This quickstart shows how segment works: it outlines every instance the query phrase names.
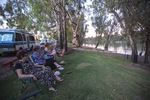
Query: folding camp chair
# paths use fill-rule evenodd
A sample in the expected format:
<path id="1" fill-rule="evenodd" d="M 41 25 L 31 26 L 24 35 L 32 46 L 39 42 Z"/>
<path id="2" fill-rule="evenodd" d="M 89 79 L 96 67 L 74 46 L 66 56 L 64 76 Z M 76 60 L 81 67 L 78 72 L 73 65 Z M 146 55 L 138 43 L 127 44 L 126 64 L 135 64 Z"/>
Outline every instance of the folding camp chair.
<path id="1" fill-rule="evenodd" d="M 36 63 L 34 58 L 32 54 L 29 56 L 31 62 L 38 65 L 38 63 Z M 45 84 L 44 80 L 41 79 L 37 82 L 41 84 L 39 85 L 41 85 Z M 39 67 L 36 67 L 40 70 L 41 70 L 41 67 L 38 68 Z M 46 66 L 46 68 L 47 68 L 47 67 Z M 49 70 L 50 70 L 50 69 L 49 68 Z"/>
<path id="2" fill-rule="evenodd" d="M 36 100 L 36 95 L 40 93 L 42 94 L 42 90 L 39 90 L 35 91 L 17 100 L 26 100 L 32 97 L 34 97 L 35 100 Z"/>
<path id="3" fill-rule="evenodd" d="M 32 54 L 29 56 L 29 57 L 31 61 L 31 62 L 35 64 L 36 63 L 34 58 Z"/>
<path id="4" fill-rule="evenodd" d="M 17 76 L 19 81 L 20 80 L 22 83 L 21 93 L 22 93 L 28 88 L 31 83 L 33 83 L 38 90 L 39 90 L 39 86 L 37 84 L 35 80 L 34 81 L 32 77 L 20 78 L 18 76 L 15 69 L 16 64 L 14 64 L 13 69 L 14 72 Z"/>

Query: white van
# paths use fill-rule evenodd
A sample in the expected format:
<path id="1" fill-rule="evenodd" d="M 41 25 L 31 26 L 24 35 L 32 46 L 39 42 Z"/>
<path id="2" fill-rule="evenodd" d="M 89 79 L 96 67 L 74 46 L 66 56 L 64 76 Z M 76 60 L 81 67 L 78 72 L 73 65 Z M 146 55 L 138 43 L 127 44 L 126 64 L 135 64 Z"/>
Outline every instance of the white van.
<path id="1" fill-rule="evenodd" d="M 33 35 L 24 30 L 20 29 L 0 29 L 0 51 L 1 53 L 16 52 L 20 49 L 29 50 L 31 50 L 35 45 L 35 39 Z"/>

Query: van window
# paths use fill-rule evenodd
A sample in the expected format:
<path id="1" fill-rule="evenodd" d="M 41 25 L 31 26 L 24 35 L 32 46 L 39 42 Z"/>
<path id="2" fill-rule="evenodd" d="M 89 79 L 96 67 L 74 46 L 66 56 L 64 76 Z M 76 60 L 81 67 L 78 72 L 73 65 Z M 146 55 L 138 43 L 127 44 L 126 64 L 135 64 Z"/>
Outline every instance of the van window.
<path id="1" fill-rule="evenodd" d="M 33 36 L 29 36 L 29 40 L 31 41 L 35 41 L 34 37 Z"/>
<path id="2" fill-rule="evenodd" d="M 16 33 L 16 39 L 14 40 L 19 41 L 23 41 L 22 35 L 18 33 Z"/>
<path id="3" fill-rule="evenodd" d="M 24 41 L 26 41 L 26 39 L 25 34 L 22 34 L 23 36 Z"/>
<path id="4" fill-rule="evenodd" d="M 13 34 L 9 33 L 0 33 L 0 41 L 12 41 L 13 39 Z"/>

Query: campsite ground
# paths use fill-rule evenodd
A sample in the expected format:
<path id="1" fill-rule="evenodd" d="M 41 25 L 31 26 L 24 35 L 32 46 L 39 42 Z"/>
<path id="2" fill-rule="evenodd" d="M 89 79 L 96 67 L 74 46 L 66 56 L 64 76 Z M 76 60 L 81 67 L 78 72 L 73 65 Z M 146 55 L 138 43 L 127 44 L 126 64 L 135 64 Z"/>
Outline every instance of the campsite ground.
<path id="1" fill-rule="evenodd" d="M 121 55 L 117 55 L 112 53 L 100 52 L 96 52 L 85 50 L 71 50 L 71 52 L 70 53 L 66 55 L 65 59 L 66 61 L 65 70 L 61 72 L 61 77 L 63 77 L 64 81 L 60 83 L 56 83 L 55 87 L 59 90 L 55 93 L 48 91 L 46 86 L 40 86 L 43 92 L 43 95 L 37 95 L 37 100 L 91 100 L 149 100 L 150 96 L 150 72 L 144 68 L 139 64 L 135 64 Z M 12 74 L 0 80 L 0 95 L 1 93 L 0 99 L 3 100 L 15 100 L 26 95 L 35 89 L 33 86 L 28 89 L 27 92 L 23 93 L 24 94 L 19 94 L 21 86 L 19 81 L 18 81 L 16 76 L 13 72 Z"/>

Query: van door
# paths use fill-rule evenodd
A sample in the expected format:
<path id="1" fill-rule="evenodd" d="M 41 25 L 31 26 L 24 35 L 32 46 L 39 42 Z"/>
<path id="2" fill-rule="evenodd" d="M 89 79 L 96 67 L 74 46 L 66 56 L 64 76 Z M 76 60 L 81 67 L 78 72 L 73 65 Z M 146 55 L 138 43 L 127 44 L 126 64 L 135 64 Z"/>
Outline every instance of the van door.
<path id="1" fill-rule="evenodd" d="M 24 46 L 23 37 L 21 33 L 16 33 L 15 41 L 16 43 L 16 50 L 19 50 L 20 48 L 24 49 Z"/>
<path id="2" fill-rule="evenodd" d="M 28 50 L 30 47 L 29 40 L 29 36 L 27 34 L 27 40 Z"/>

